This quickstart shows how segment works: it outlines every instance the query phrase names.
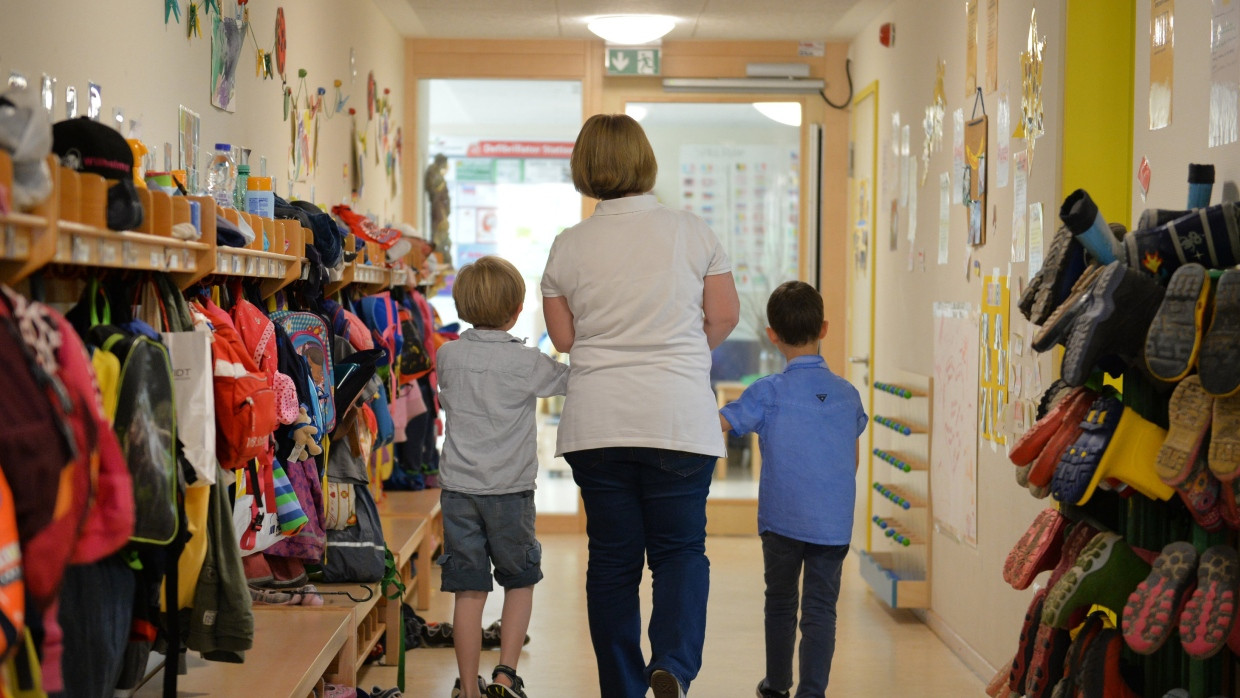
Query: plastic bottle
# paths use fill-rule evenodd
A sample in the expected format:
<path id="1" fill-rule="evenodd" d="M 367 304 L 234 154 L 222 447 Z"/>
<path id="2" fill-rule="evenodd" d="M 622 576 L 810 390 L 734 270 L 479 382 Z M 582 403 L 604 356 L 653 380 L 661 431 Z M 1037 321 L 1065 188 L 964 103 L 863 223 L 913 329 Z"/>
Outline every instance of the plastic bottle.
<path id="1" fill-rule="evenodd" d="M 237 173 L 233 196 L 233 207 L 240 211 L 247 211 L 247 184 L 249 176 L 249 166 L 245 164 L 237 165 Z"/>
<path id="2" fill-rule="evenodd" d="M 230 145 L 226 143 L 220 143 L 215 145 L 215 152 L 207 171 L 207 194 L 215 199 L 219 206 L 225 208 L 234 208 L 233 191 L 236 170 Z"/>

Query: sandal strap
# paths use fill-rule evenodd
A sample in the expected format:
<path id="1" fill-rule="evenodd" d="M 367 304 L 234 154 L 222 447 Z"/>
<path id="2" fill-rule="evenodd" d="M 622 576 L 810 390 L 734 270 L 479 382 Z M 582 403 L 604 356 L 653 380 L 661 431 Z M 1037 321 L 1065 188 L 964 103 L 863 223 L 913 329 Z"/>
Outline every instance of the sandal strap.
<path id="1" fill-rule="evenodd" d="M 512 688 L 520 690 L 523 685 L 523 681 L 516 673 L 515 669 L 506 665 L 499 664 L 493 669 L 492 676 L 493 681 L 501 674 L 505 675 L 512 683 Z"/>

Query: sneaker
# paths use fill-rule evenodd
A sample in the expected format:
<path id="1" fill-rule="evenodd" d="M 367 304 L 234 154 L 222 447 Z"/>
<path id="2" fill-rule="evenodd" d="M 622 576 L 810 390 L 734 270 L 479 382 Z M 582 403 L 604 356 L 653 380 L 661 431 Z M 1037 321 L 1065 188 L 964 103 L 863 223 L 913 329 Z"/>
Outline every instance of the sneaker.
<path id="1" fill-rule="evenodd" d="M 678 679 L 666 670 L 660 669 L 656 669 L 652 674 L 650 678 L 650 687 L 652 690 L 655 698 L 685 698 L 686 694 Z"/>
<path id="2" fill-rule="evenodd" d="M 1229 397 L 1214 399 L 1212 414 L 1211 442 L 1208 450 L 1208 459 L 1210 470 L 1221 480 L 1234 480 L 1240 473 L 1240 395 Z"/>
<path id="3" fill-rule="evenodd" d="M 484 695 L 488 698 L 528 698 L 524 690 L 524 682 L 516 673 L 514 669 L 505 665 L 497 665 L 492 674 L 492 682 L 486 689 Z M 508 678 L 512 685 L 510 686 L 495 682 L 501 674 Z"/>
<path id="4" fill-rule="evenodd" d="M 1068 519 L 1055 509 L 1048 508 L 1039 513 L 1030 526 L 1011 550 L 1006 559 L 1003 570 L 1003 577 L 1014 589 L 1025 590 L 1039 573 L 1055 568 L 1059 561 Z"/>
<path id="5" fill-rule="evenodd" d="M 451 694 L 451 698 L 460 698 L 462 693 L 460 680 L 459 677 L 455 680 Z M 482 696 L 488 696 L 488 687 L 484 679 L 480 676 L 477 677 L 479 691 Z"/>
<path id="6" fill-rule="evenodd" d="M 1179 485 L 1188 478 L 1197 460 L 1212 420 L 1214 398 L 1204 392 L 1198 375 L 1192 375 L 1184 379 L 1173 391 L 1169 404 L 1169 430 L 1156 458 L 1156 471 L 1161 480 L 1170 485 Z"/>
<path id="7" fill-rule="evenodd" d="M 1180 610 L 1194 581 L 1198 560 L 1196 548 L 1189 542 L 1173 542 L 1164 547 L 1154 562 L 1150 574 L 1131 594 L 1123 610 L 1122 623 L 1124 640 L 1135 653 L 1149 655 L 1160 649 L 1176 628 Z"/>
<path id="8" fill-rule="evenodd" d="M 1179 628 L 1184 651 L 1191 657 L 1198 659 L 1206 659 L 1217 653 L 1228 641 L 1236 615 L 1236 602 L 1237 586 L 1240 581 L 1240 563 L 1235 549 L 1225 545 L 1217 545 L 1202 553 L 1197 571 L 1198 588 L 1192 593 L 1181 614 Z"/>
<path id="9" fill-rule="evenodd" d="M 1229 270 L 1222 273 L 1218 281 L 1214 299 L 1214 310 L 1209 329 L 1203 338 L 1198 361 L 1199 372 L 1203 388 L 1209 393 L 1218 397 L 1226 397 L 1240 393 L 1240 270 Z"/>
<path id="10" fill-rule="evenodd" d="M 1210 292 L 1209 274 L 1203 265 L 1192 263 L 1179 267 L 1171 277 L 1162 303 L 1150 326 L 1145 345 L 1145 361 L 1150 373 L 1158 379 L 1170 382 L 1181 381 L 1195 365 L 1202 342 L 1203 323 Z"/>
<path id="11" fill-rule="evenodd" d="M 482 630 L 482 649 L 486 650 L 495 649 L 499 649 L 501 645 L 501 621 L 497 620 Z M 523 641 L 523 646 L 529 644 L 531 638 L 526 634 Z"/>
<path id="12" fill-rule="evenodd" d="M 429 623 L 424 626 L 422 633 L 422 646 L 432 648 L 454 647 L 453 625 L 449 622 L 440 622 L 438 623 Z"/>
<path id="13" fill-rule="evenodd" d="M 1117 262 L 1113 262 L 1104 269 L 1093 283 L 1086 297 L 1089 303 L 1069 329 L 1066 341 L 1067 348 L 1062 361 L 1062 378 L 1070 385 L 1083 385 L 1102 357 L 1114 354 L 1128 361 L 1138 355 L 1143 348 L 1150 324 L 1163 298 L 1164 290 L 1156 281 Z"/>
<path id="14" fill-rule="evenodd" d="M 1051 483 L 1052 496 L 1059 501 L 1075 504 L 1091 490 L 1090 485 L 1095 482 L 1094 475 L 1101 460 L 1106 451 L 1124 410 L 1119 400 L 1113 394 L 1097 398 L 1080 425 L 1082 431 L 1080 436 L 1064 454 L 1057 467 Z"/>
<path id="15" fill-rule="evenodd" d="M 1149 573 L 1150 565 L 1134 553 L 1125 540 L 1117 534 L 1104 532 L 1098 534 L 1081 552 L 1074 566 L 1049 590 L 1042 614 L 1042 622 L 1055 627 L 1069 627 L 1069 621 L 1076 610 L 1094 605 L 1101 605 L 1113 611 L 1121 611 L 1126 604 L 1130 594 Z"/>
<path id="16" fill-rule="evenodd" d="M 757 684 L 756 693 L 756 698 L 790 698 L 790 692 L 786 690 L 784 691 L 777 691 L 769 687 L 765 678 Z"/>

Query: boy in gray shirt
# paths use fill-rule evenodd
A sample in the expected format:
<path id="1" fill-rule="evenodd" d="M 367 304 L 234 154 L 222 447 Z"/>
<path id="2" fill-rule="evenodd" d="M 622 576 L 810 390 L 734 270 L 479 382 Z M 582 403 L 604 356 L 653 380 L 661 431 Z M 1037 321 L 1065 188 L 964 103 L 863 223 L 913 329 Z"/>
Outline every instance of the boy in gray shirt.
<path id="1" fill-rule="evenodd" d="M 444 527 L 444 553 L 438 562 L 442 567 L 442 591 L 455 593 L 454 642 L 459 674 L 451 698 L 527 698 L 516 668 L 531 615 L 533 586 L 543 578 L 540 566 L 541 548 L 535 537 L 534 483 L 537 470 L 535 409 L 536 398 L 565 394 L 569 368 L 509 334 L 522 309 L 526 286 L 516 267 L 499 257 L 487 256 L 459 270 L 452 293 L 460 318 L 475 326 L 438 350 L 437 359 L 440 401 L 447 413 L 446 440 L 440 465 L 441 505 Z M 479 674 L 482 613 L 488 593 L 492 590 L 491 565 L 495 579 L 505 591 L 501 625 L 500 664 L 495 667 L 489 687 Z"/>

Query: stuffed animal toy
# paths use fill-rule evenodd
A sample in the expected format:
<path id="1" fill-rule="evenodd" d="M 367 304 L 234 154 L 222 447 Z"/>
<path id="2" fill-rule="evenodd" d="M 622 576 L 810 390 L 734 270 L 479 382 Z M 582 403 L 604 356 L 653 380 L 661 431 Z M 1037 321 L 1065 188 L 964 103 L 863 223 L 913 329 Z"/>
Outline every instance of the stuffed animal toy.
<path id="1" fill-rule="evenodd" d="M 322 453 L 322 448 L 315 441 L 318 430 L 312 423 L 305 407 L 300 407 L 297 419 L 293 422 L 294 428 L 292 432 L 295 444 L 287 460 L 293 462 L 304 460 L 308 455 L 316 456 Z"/>

